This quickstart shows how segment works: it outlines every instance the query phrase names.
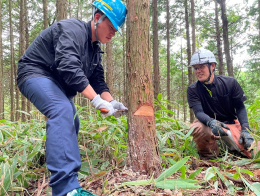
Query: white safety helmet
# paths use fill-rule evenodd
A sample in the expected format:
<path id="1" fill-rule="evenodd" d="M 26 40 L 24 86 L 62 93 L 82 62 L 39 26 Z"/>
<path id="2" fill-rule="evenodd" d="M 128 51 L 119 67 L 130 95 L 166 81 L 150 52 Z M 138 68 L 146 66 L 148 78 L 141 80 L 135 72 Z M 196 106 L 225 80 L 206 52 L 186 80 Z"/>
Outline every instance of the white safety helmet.
<path id="1" fill-rule="evenodd" d="M 199 49 L 195 52 L 194 53 L 191 58 L 191 61 L 189 66 L 197 65 L 198 64 L 213 63 L 217 64 L 217 62 L 213 53 L 210 51 L 206 49 L 202 48 Z"/>

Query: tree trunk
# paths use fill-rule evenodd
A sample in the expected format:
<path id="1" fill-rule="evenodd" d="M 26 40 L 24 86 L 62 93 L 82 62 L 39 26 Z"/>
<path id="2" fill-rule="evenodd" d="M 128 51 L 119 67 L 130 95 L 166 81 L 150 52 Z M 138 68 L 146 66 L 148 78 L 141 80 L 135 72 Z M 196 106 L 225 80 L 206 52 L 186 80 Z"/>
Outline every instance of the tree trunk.
<path id="1" fill-rule="evenodd" d="M 48 28 L 48 1 L 46 0 L 42 0 L 43 2 L 43 9 L 44 23 L 44 28 L 43 26 L 44 29 Z"/>
<path id="2" fill-rule="evenodd" d="M 169 29 L 170 28 L 169 25 L 170 16 L 169 5 L 169 0 L 166 0 L 166 13 L 167 17 L 166 21 L 166 25 L 167 33 L 166 31 L 167 47 L 167 99 L 170 103 L 171 99 L 170 84 L 170 46 Z M 167 108 L 169 110 L 171 110 L 171 107 L 168 103 Z M 169 114 L 168 112 L 168 116 L 171 116 L 170 112 Z"/>
<path id="3" fill-rule="evenodd" d="M 63 19 L 66 19 L 67 17 L 67 4 L 66 2 L 68 1 L 64 0 L 57 0 L 56 3 L 57 17 L 57 21 L 59 21 Z"/>
<path id="4" fill-rule="evenodd" d="M 224 75 L 223 56 L 221 45 L 221 41 L 219 24 L 218 15 L 218 5 L 216 1 L 215 2 L 215 16 L 216 32 L 217 47 L 218 53 L 218 61 L 219 75 Z"/>
<path id="5" fill-rule="evenodd" d="M 154 75 L 153 80 L 154 78 L 154 96 L 156 100 L 158 96 L 158 95 L 160 92 L 160 80 L 159 63 L 159 57 L 158 40 L 158 13 L 157 4 L 157 0 L 153 0 L 153 69 Z M 159 110 L 159 107 L 154 108 L 157 110 Z"/>
<path id="6" fill-rule="evenodd" d="M 2 35 L 2 27 L 3 29 L 2 22 L 2 1 L 0 1 L 0 119 L 4 119 L 4 89 L 3 82 L 4 82 L 3 77 L 4 73 L 3 75 L 3 52 Z"/>
<path id="7" fill-rule="evenodd" d="M 14 116 L 15 118 L 15 108 L 14 93 L 15 89 L 14 88 L 14 69 L 15 65 L 14 56 L 14 40 L 12 22 L 12 0 L 9 0 L 9 20 L 10 38 L 10 54 L 11 52 L 10 63 L 11 68 L 10 75 L 10 88 L 11 106 L 10 110 L 11 109 L 10 113 L 11 121 L 13 121 L 15 120 Z"/>
<path id="8" fill-rule="evenodd" d="M 25 15 L 25 11 L 24 6 L 25 8 L 24 1 L 26 0 L 20 0 L 20 18 L 19 35 L 20 33 L 19 40 L 19 58 L 21 58 L 25 51 L 25 27 L 24 23 Z M 26 111 L 26 99 L 21 93 L 22 106 L 21 110 L 24 111 Z M 25 122 L 26 118 L 25 114 L 23 112 L 22 114 L 22 121 Z"/>
<path id="9" fill-rule="evenodd" d="M 111 94 L 113 94 L 113 89 L 114 91 L 113 86 L 113 61 L 112 54 L 113 56 L 112 52 L 113 48 L 112 45 L 113 45 L 112 41 L 110 41 L 106 43 L 106 59 L 107 63 L 106 70 L 106 82 L 108 87 Z"/>
<path id="10" fill-rule="evenodd" d="M 196 48 L 195 32 L 195 15 L 194 4 L 194 0 L 191 0 L 191 19 L 192 35 L 192 54 L 195 52 Z M 196 76 L 194 71 L 193 73 L 193 82 L 197 81 L 196 80 Z"/>
<path id="11" fill-rule="evenodd" d="M 149 5 L 149 0 L 138 1 L 134 0 L 128 0 L 127 3 L 128 12 L 127 23 L 127 65 L 128 103 L 128 135 L 127 158 L 126 166 L 135 172 L 139 172 L 143 174 L 152 175 L 154 172 L 154 177 L 156 177 L 160 174 L 161 166 L 159 155 L 158 143 L 156 133 L 154 110 L 154 102 L 153 87 L 151 66 L 150 49 L 149 24 L 150 26 Z"/>
<path id="12" fill-rule="evenodd" d="M 127 96 L 126 87 L 126 53 L 125 38 L 125 28 L 122 28 L 123 42 L 123 83 L 124 81 L 123 86 L 123 101 L 124 105 L 127 105 L 126 96 L 127 98 L 126 94 Z"/>
<path id="13" fill-rule="evenodd" d="M 190 38 L 189 29 L 188 11 L 188 7 L 187 0 L 184 1 L 185 13 L 185 20 L 186 30 L 187 46 L 188 65 L 190 64 L 191 56 Z M 193 82 L 192 72 L 192 68 L 190 66 L 188 69 L 188 74 L 189 84 L 190 86 Z M 191 123 L 195 120 L 194 115 L 192 109 L 190 109 L 190 121 Z"/>
<path id="14" fill-rule="evenodd" d="M 186 120 L 186 96 L 184 84 L 185 83 L 184 74 L 184 68 L 183 57 L 182 46 L 182 42 L 181 44 L 181 58 L 182 74 L 182 91 L 183 107 L 183 116 L 184 114 L 183 119 L 185 123 Z"/>
<path id="15" fill-rule="evenodd" d="M 259 43 L 260 41 L 260 0 L 258 0 L 258 26 L 259 30 L 258 28 L 259 36 Z M 260 46 L 260 43 L 259 44 Z"/>
<path id="16" fill-rule="evenodd" d="M 226 1 L 224 0 L 217 0 L 221 7 L 221 16 L 222 20 L 223 36 L 224 48 L 226 59 L 227 68 L 228 72 L 228 75 L 234 77 L 233 72 L 233 66 L 231 57 L 230 52 L 229 42 L 228 33 L 228 22 L 226 14 Z"/>
<path id="17" fill-rule="evenodd" d="M 23 0 L 25 1 L 25 48 L 26 50 L 29 46 L 29 28 L 28 13 L 27 4 L 27 0 Z M 30 100 L 27 99 L 27 104 L 26 102 L 27 109 L 27 113 L 30 113 L 32 105 L 32 102 L 31 104 Z M 30 120 L 31 116 L 28 116 L 28 120 Z"/>

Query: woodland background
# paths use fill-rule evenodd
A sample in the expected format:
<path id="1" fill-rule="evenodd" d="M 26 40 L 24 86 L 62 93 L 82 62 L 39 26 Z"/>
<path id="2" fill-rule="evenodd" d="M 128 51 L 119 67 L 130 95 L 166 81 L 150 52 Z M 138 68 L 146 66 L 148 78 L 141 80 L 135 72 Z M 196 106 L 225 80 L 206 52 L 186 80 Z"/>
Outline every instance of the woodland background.
<path id="1" fill-rule="evenodd" d="M 187 104 L 186 91 L 188 85 L 196 81 L 192 68 L 188 68 L 192 53 L 198 48 L 203 47 L 212 51 L 217 59 L 216 74 L 231 76 L 236 78 L 242 87 L 247 97 L 246 105 L 251 128 L 255 139 L 259 139 L 260 112 L 259 89 L 260 61 L 259 57 L 260 41 L 260 0 L 237 0 L 218 0 L 214 1 L 200 0 L 179 0 L 171 1 L 167 0 L 137 1 L 129 0 L 124 3 L 148 11 L 140 13 L 148 18 L 147 41 L 140 40 L 139 45 L 144 44 L 148 52 L 147 63 L 134 65 L 140 69 L 150 70 L 152 78 L 152 89 L 155 100 L 155 121 L 156 133 L 150 137 L 156 137 L 160 162 L 159 171 L 164 171 L 155 181 L 151 173 L 146 176 L 134 173 L 122 173 L 122 169 L 130 160 L 127 149 L 131 144 L 131 125 L 124 116 L 117 119 L 110 117 L 102 119 L 99 112 L 94 111 L 88 100 L 79 94 L 73 99 L 77 107 L 81 123 L 79 142 L 82 158 L 82 165 L 79 176 L 82 187 L 89 189 L 99 195 L 128 195 L 150 195 L 162 193 L 169 195 L 185 194 L 189 195 L 218 194 L 244 195 L 251 194 L 260 195 L 259 153 L 251 160 L 242 159 L 230 154 L 226 149 L 222 149 L 224 157 L 208 163 L 198 161 L 198 155 L 190 134 L 189 125 L 195 119 Z M 43 30 L 55 22 L 65 18 L 76 18 L 86 21 L 92 20 L 92 0 L 72 0 L 43 1 L 33 0 L 1 0 L 0 5 L 0 126 L 0 151 L 1 173 L 0 185 L 1 195 L 51 195 L 51 190 L 47 183 L 49 174 L 45 162 L 46 119 L 35 109 L 33 105 L 20 94 L 16 84 L 16 73 L 18 60 L 37 35 Z M 133 25 L 127 22 L 123 31 L 123 36 L 116 34 L 112 41 L 102 46 L 104 52 L 103 63 L 107 83 L 114 98 L 122 102 L 132 110 L 131 106 L 136 106 L 130 101 L 128 92 L 133 90 L 129 80 L 132 76 L 129 67 L 129 42 L 140 35 L 129 30 Z M 145 180 L 118 186 L 114 184 L 133 180 Z M 128 6 L 128 18 L 132 16 L 132 9 Z M 186 188 L 196 189 L 196 191 L 184 192 Z M 142 146 L 148 150 L 151 146 Z M 173 177 L 167 182 L 166 177 Z M 176 190 L 171 192 L 167 189 Z"/>

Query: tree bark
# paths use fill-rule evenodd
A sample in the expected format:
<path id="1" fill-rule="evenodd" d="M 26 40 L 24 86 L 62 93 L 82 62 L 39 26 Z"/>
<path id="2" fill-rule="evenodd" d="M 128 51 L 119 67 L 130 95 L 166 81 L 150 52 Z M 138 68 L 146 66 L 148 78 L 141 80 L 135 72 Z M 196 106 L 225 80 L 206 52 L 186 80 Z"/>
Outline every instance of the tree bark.
<path id="1" fill-rule="evenodd" d="M 183 107 L 183 116 L 184 114 L 183 119 L 185 123 L 186 120 L 186 95 L 184 85 L 185 81 L 184 76 L 184 65 L 183 61 L 182 42 L 181 45 L 181 58 L 182 74 L 182 91 Z"/>
<path id="2" fill-rule="evenodd" d="M 166 31 L 167 47 L 167 99 L 170 103 L 171 99 L 170 84 L 170 42 L 169 33 L 170 27 L 169 23 L 170 17 L 169 4 L 169 0 L 166 0 L 166 13 L 167 17 L 166 22 L 167 33 Z M 167 108 L 169 110 L 171 110 L 171 107 L 168 103 Z M 171 116 L 170 112 L 169 114 L 168 112 L 168 116 Z"/>
<path id="3" fill-rule="evenodd" d="M 139 172 L 143 174 L 152 175 L 154 172 L 154 177 L 156 177 L 160 174 L 161 166 L 159 155 L 158 143 L 156 133 L 154 110 L 154 101 L 152 77 L 150 52 L 150 42 L 149 31 L 150 27 L 149 4 L 149 0 L 138 1 L 134 0 L 128 0 L 127 3 L 128 14 L 127 21 L 127 64 L 128 103 L 128 136 L 127 157 L 126 166 L 135 172 Z"/>
<path id="4" fill-rule="evenodd" d="M 57 17 L 57 21 L 59 21 L 63 19 L 66 19 L 67 17 L 67 4 L 66 2 L 68 1 L 64 0 L 57 0 L 56 3 Z"/>
<path id="5" fill-rule="evenodd" d="M 258 29 L 258 32 L 259 32 L 259 40 L 260 40 L 260 0 L 258 0 L 258 27 L 259 29 Z M 259 44 L 260 45 L 260 43 Z M 260 41 L 259 42 L 260 42 Z"/>
<path id="6" fill-rule="evenodd" d="M 191 19 L 192 35 L 192 54 L 195 52 L 196 48 L 195 32 L 195 15 L 194 4 L 194 0 L 191 0 Z M 193 82 L 197 81 L 196 80 L 196 76 L 194 71 L 193 73 Z"/>
<path id="7" fill-rule="evenodd" d="M 217 47 L 218 55 L 218 61 L 219 75 L 224 75 L 223 57 L 222 49 L 221 44 L 221 38 L 220 34 L 221 34 L 219 26 L 218 13 L 218 5 L 216 1 L 215 2 L 215 16 L 216 32 Z"/>
<path id="8" fill-rule="evenodd" d="M 2 22 L 2 1 L 0 1 L 0 119 L 4 119 L 4 96 L 3 75 L 4 75 L 3 72 L 3 51 L 2 34 L 3 27 Z"/>
<path id="9" fill-rule="evenodd" d="M 24 21 L 25 17 L 25 11 L 24 6 L 25 8 L 24 1 L 26 0 L 20 0 L 20 18 L 19 35 L 20 33 L 19 40 L 19 58 L 21 58 L 25 51 L 25 25 Z M 26 111 L 26 99 L 21 93 L 22 106 L 21 110 L 24 111 Z M 23 112 L 22 114 L 22 121 L 25 122 L 26 118 L 25 114 Z M 19 102 L 18 103 L 19 105 Z"/>
<path id="10" fill-rule="evenodd" d="M 160 77 L 159 64 L 159 60 L 158 37 L 158 13 L 157 4 L 157 0 L 153 0 L 153 66 L 154 78 L 153 76 L 154 82 L 154 96 L 156 100 L 158 96 L 158 95 L 160 92 Z M 157 107 L 154 109 L 159 110 L 159 106 L 157 109 Z"/>
<path id="11" fill-rule="evenodd" d="M 188 11 L 188 7 L 187 0 L 184 0 L 185 14 L 185 22 L 186 30 L 187 46 L 187 50 L 188 62 L 188 66 L 190 63 L 191 58 L 191 54 L 190 37 L 189 28 Z M 192 68 L 190 66 L 188 69 L 188 74 L 189 84 L 190 86 L 193 82 L 192 72 Z M 195 120 L 194 115 L 192 109 L 190 109 L 190 121 L 191 123 Z"/>
<path id="12" fill-rule="evenodd" d="M 110 41 L 106 43 L 106 59 L 107 63 L 106 70 L 106 82 L 108 87 L 111 94 L 113 94 L 114 89 L 113 88 L 113 61 L 112 54 L 113 56 L 112 51 L 113 50 L 112 43 L 113 45 L 112 41 Z"/>
<path id="13" fill-rule="evenodd" d="M 233 72 L 233 66 L 231 57 L 230 52 L 229 40 L 228 35 L 228 22 L 226 14 L 226 1 L 224 0 L 217 0 L 221 7 L 221 16 L 222 20 L 223 36 L 224 48 L 226 60 L 227 67 L 228 73 L 228 75 L 234 77 Z"/>
<path id="14" fill-rule="evenodd" d="M 23 0 L 25 1 L 25 48 L 26 50 L 29 46 L 29 28 L 28 13 L 27 4 L 27 0 Z M 27 99 L 26 106 L 27 113 L 30 113 L 32 105 L 32 102 L 31 104 L 30 100 Z M 27 116 L 28 120 L 30 120 L 31 116 Z"/>
<path id="15" fill-rule="evenodd" d="M 11 52 L 10 63 L 11 68 L 10 75 L 10 93 L 11 101 L 10 106 L 11 104 L 10 110 L 11 108 L 10 115 L 11 121 L 14 121 L 15 119 L 15 108 L 14 91 L 15 91 L 14 86 L 14 69 L 15 65 L 14 58 L 14 40 L 12 22 L 12 0 L 9 0 L 9 20 L 10 38 L 10 54 Z"/>
<path id="16" fill-rule="evenodd" d="M 43 29 L 49 28 L 48 27 L 48 1 L 46 0 L 42 0 L 43 4 L 43 11 L 44 21 L 44 25 Z"/>

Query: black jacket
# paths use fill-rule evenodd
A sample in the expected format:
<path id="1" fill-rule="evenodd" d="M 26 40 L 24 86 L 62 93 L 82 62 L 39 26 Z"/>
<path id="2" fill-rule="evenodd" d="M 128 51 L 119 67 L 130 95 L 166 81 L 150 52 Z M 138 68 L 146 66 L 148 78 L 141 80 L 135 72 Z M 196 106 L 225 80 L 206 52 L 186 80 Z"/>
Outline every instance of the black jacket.
<path id="1" fill-rule="evenodd" d="M 98 42 L 92 42 L 91 26 L 91 22 L 86 23 L 77 19 L 65 19 L 53 24 L 53 25 L 43 31 L 39 34 L 28 48 L 18 63 L 17 80 L 18 86 L 30 78 L 35 77 L 45 77 L 50 79 L 56 83 L 63 91 L 69 97 L 76 95 L 77 92 L 81 92 L 90 84 L 98 94 L 100 94 L 105 91 L 110 92 L 104 80 L 104 72 L 103 67 L 101 64 L 101 53 L 103 53 L 100 48 Z"/>

